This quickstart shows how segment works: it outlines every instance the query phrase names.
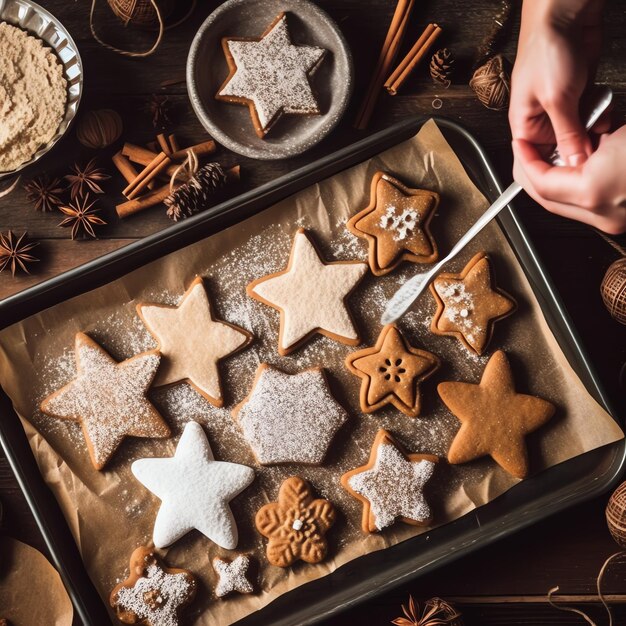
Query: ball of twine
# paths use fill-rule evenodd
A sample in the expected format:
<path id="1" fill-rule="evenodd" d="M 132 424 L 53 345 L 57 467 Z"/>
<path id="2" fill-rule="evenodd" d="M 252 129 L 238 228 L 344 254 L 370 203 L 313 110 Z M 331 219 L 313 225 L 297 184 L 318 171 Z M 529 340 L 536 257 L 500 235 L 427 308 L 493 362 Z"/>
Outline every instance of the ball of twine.
<path id="1" fill-rule="evenodd" d="M 150 0 L 107 0 L 110 7 L 116 16 L 126 24 L 132 23 L 139 26 L 155 26 L 158 22 L 158 18 L 157 13 L 153 4 Z M 172 12 L 175 6 L 175 0 L 158 0 L 157 3 L 163 19 L 167 19 Z"/>
<path id="2" fill-rule="evenodd" d="M 616 261 L 610 265 L 605 275 L 601 284 L 601 295 L 604 303 L 611 316 L 620 323 L 626 324 L 626 256 Z"/>
<path id="3" fill-rule="evenodd" d="M 101 149 L 107 147 L 117 141 L 122 134 L 123 126 L 121 117 L 116 111 L 109 109 L 87 111 L 78 121 L 76 133 L 78 141 L 83 145 L 92 149 Z"/>
<path id="4" fill-rule="evenodd" d="M 483 105 L 490 109 L 499 111 L 507 108 L 509 103 L 510 93 L 510 85 L 511 79 L 508 64 L 502 55 L 498 54 L 492 58 L 474 72 L 473 76 L 469 84 Z"/>
<path id="5" fill-rule="evenodd" d="M 618 486 L 609 499 L 606 509 L 606 519 L 609 530 L 613 538 L 622 548 L 626 548 L 626 481 Z"/>

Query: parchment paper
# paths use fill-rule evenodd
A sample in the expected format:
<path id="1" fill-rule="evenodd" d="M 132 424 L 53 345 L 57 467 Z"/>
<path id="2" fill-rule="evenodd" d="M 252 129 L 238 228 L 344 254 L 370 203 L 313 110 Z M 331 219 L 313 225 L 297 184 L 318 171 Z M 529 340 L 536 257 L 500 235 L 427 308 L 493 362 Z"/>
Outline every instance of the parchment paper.
<path id="1" fill-rule="evenodd" d="M 340 488 L 339 477 L 344 472 L 366 462 L 377 429 L 389 428 L 410 451 L 445 455 L 459 425 L 437 397 L 436 384 L 443 380 L 478 381 L 489 356 L 473 357 L 456 339 L 434 336 L 428 328 L 436 305 L 428 292 L 400 324 L 411 343 L 440 355 L 445 366 L 423 385 L 423 413 L 414 420 L 392 409 L 364 416 L 357 403 L 360 380 L 348 373 L 342 362 L 352 349 L 320 336 L 287 358 L 277 355 L 278 313 L 245 295 L 245 286 L 252 280 L 285 267 L 296 227 L 310 228 L 328 260 L 366 259 L 366 244 L 346 232 L 345 221 L 369 202 L 371 175 L 382 168 L 411 186 L 437 190 L 443 198 L 431 227 L 443 255 L 486 207 L 487 201 L 473 185 L 434 122 L 427 123 L 415 137 L 310 188 L 233 227 L 139 269 L 114 282 L 44 311 L 0 332 L 0 381 L 18 410 L 43 476 L 60 502 L 91 577 L 105 601 L 115 583 L 126 575 L 129 555 L 137 545 L 149 543 L 159 501 L 136 481 L 129 470 L 132 460 L 147 456 L 171 456 L 184 422 L 194 419 L 204 424 L 217 459 L 244 463 L 257 469 L 256 482 L 232 502 L 241 535 L 238 550 L 252 554 L 257 564 L 256 594 L 215 599 L 212 594 L 217 578 L 210 564 L 213 555 L 229 555 L 194 530 L 167 551 L 166 558 L 170 566 L 191 568 L 201 581 L 199 596 L 188 613 L 190 623 L 207 625 L 228 624 L 264 606 L 280 594 L 330 572 L 351 559 L 407 539 L 421 530 L 399 522 L 381 534 L 365 536 L 360 528 L 361 506 Z M 254 332 L 255 344 L 223 363 L 226 408 L 214 408 L 185 384 L 154 391 L 151 397 L 175 431 L 170 441 L 126 439 L 104 473 L 91 468 L 79 425 L 42 416 L 37 408 L 41 399 L 74 377 L 73 342 L 75 332 L 86 331 L 118 360 L 155 346 L 134 311 L 139 300 L 175 304 L 196 275 L 205 277 L 219 317 Z M 519 264 L 499 228 L 492 224 L 449 268 L 457 272 L 479 249 L 489 252 L 494 261 L 499 285 L 518 299 L 519 309 L 513 316 L 498 323 L 489 350 L 504 348 L 508 353 L 520 391 L 535 394 L 554 402 L 559 410 L 549 424 L 528 438 L 533 473 L 623 437 L 618 425 L 594 401 L 569 366 L 546 323 Z M 326 367 L 335 395 L 350 411 L 350 419 L 333 441 L 324 467 L 258 467 L 229 410 L 247 395 L 257 364 L 266 361 L 293 373 L 316 364 Z M 280 482 L 290 475 L 301 475 L 337 507 L 339 520 L 329 533 L 329 558 L 319 566 L 300 563 L 286 570 L 266 564 L 264 539 L 254 530 L 254 514 L 265 502 L 275 500 Z M 518 482 L 486 458 L 459 467 L 441 463 L 425 493 L 434 510 L 436 524 L 446 523 L 497 497 Z M 367 346 L 373 344 L 380 330 L 378 319 L 386 300 L 416 267 L 407 265 L 383 278 L 368 276 L 349 301 Z"/>

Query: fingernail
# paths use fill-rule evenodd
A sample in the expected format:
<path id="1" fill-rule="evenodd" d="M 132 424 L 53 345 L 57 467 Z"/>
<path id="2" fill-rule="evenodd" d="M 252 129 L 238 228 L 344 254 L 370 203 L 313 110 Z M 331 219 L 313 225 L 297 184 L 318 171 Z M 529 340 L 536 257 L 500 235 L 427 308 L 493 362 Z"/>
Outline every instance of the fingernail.
<path id="1" fill-rule="evenodd" d="M 568 156 L 567 161 L 568 165 L 572 167 L 576 167 L 584 163 L 587 159 L 586 154 L 582 153 L 578 153 Z"/>

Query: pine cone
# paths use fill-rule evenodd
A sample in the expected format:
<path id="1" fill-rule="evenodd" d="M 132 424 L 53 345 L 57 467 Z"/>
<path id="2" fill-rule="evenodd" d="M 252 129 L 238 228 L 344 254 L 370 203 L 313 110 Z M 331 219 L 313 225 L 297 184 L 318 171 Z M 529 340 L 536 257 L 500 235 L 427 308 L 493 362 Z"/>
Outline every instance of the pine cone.
<path id="1" fill-rule="evenodd" d="M 430 64 L 430 74 L 434 82 L 442 85 L 447 89 L 451 83 L 450 77 L 452 76 L 455 61 L 452 54 L 448 48 L 444 48 L 439 50 L 432 56 Z"/>

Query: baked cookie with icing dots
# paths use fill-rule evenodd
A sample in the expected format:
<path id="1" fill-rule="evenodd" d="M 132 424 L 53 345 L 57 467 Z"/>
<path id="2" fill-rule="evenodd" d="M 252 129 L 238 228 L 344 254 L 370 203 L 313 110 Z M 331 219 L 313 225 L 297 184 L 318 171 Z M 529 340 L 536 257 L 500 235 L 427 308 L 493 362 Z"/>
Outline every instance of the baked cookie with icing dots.
<path id="1" fill-rule="evenodd" d="M 249 107 L 256 134 L 262 139 L 281 117 L 288 114 L 307 115 L 319 115 L 321 110 L 311 84 L 311 78 L 323 60 L 327 50 L 307 45 L 296 45 L 292 43 L 287 23 L 287 13 L 279 14 L 260 38 L 226 37 L 221 40 L 229 71 L 228 76 L 216 95 L 216 99 Z"/>

